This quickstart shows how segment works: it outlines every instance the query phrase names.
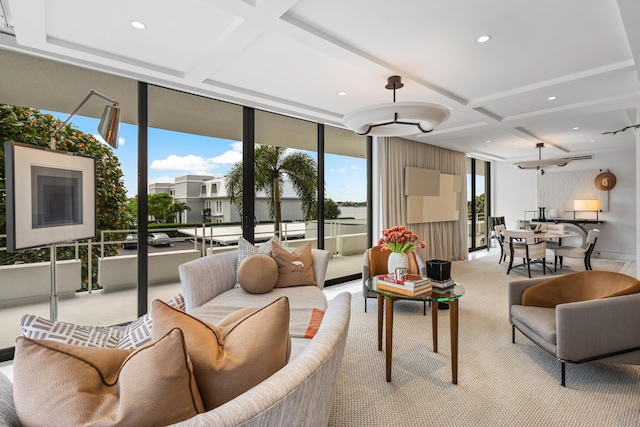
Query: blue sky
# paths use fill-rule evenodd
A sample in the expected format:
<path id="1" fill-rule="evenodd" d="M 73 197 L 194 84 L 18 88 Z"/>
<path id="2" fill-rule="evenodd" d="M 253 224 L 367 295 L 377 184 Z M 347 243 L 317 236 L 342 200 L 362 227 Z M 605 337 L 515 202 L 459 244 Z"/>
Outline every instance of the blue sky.
<path id="1" fill-rule="evenodd" d="M 175 177 L 188 174 L 204 174 L 219 177 L 225 176 L 233 164 L 242 160 L 242 146 L 241 142 L 181 133 L 152 128 L 149 132 L 148 159 L 149 183 L 160 182 L 173 182 Z M 327 196 L 335 201 L 366 201 L 366 159 L 326 154 L 325 159 L 325 176 Z M 137 126 L 121 123 L 119 133 L 120 139 L 119 148 L 113 151 L 120 161 L 124 177 L 124 183 L 129 197 L 133 197 L 137 192 Z M 100 139 L 97 131 L 98 119 L 75 115 L 69 123 L 86 133 L 95 135 Z M 67 119 L 68 114 L 43 111 L 52 114 L 61 120 Z M 316 161 L 317 152 L 308 152 Z"/>

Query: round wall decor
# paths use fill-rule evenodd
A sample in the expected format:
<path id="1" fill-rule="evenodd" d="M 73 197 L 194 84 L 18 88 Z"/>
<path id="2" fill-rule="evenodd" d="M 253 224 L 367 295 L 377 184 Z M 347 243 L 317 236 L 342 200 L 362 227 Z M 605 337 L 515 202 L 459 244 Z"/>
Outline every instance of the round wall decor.
<path id="1" fill-rule="evenodd" d="M 616 186 L 617 180 L 614 174 L 607 171 L 600 174 L 596 176 L 595 181 L 595 186 L 600 190 L 606 191 L 610 190 Z"/>

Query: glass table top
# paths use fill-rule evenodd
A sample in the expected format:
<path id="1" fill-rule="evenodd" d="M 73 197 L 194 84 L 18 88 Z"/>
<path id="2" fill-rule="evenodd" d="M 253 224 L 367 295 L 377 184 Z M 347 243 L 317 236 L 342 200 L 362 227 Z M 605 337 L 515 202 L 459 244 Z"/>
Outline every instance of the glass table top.
<path id="1" fill-rule="evenodd" d="M 442 302 L 449 301 L 461 298 L 465 292 L 465 288 L 457 282 L 454 287 L 445 292 L 440 292 L 436 293 L 428 292 L 427 293 L 415 296 L 410 296 L 401 294 L 386 290 L 377 290 L 377 277 L 373 277 L 366 280 L 366 285 L 367 289 L 381 296 L 399 299 L 434 302 Z"/>

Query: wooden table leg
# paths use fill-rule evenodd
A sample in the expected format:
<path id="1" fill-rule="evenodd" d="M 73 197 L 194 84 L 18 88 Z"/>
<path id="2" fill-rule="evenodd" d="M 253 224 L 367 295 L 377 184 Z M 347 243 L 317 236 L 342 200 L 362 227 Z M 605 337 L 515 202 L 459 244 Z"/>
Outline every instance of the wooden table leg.
<path id="1" fill-rule="evenodd" d="M 432 322 L 432 326 L 433 346 L 433 350 L 436 354 L 438 351 L 438 302 L 433 301 L 431 302 Z"/>
<path id="2" fill-rule="evenodd" d="M 378 294 L 377 296 L 378 308 L 378 350 L 382 352 L 382 341 L 383 321 L 384 302 L 384 298 L 383 296 Z"/>
<path id="3" fill-rule="evenodd" d="M 393 313 L 394 299 L 385 296 L 386 320 L 386 349 L 385 353 L 386 365 L 386 381 L 389 382 L 391 381 L 392 353 L 392 345 L 393 323 Z"/>
<path id="4" fill-rule="evenodd" d="M 458 381 L 458 313 L 458 299 L 455 299 L 449 302 L 450 310 L 450 329 L 451 351 L 452 375 L 452 383 L 457 385 Z"/>

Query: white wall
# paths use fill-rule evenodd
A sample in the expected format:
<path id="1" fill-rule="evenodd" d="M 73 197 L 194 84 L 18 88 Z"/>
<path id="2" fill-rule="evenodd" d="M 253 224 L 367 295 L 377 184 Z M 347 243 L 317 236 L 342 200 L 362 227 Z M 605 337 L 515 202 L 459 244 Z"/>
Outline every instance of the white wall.
<path id="1" fill-rule="evenodd" d="M 588 230 L 595 227 L 603 232 L 597 242 L 594 254 L 600 252 L 600 257 L 631 260 L 636 260 L 636 220 L 637 216 L 636 201 L 636 154 L 634 146 L 631 150 L 602 153 L 594 153 L 592 160 L 575 161 L 562 168 L 563 172 L 577 170 L 609 169 L 617 178 L 616 187 L 609 192 L 609 211 L 600 213 L 600 219 L 606 220 L 605 224 L 584 226 Z M 492 215 L 505 217 L 508 228 L 514 227 L 514 220 L 522 218 L 525 210 L 536 210 L 537 203 L 536 171 L 528 171 L 515 169 L 510 162 L 498 162 L 494 163 L 493 186 L 494 201 Z"/>
<path id="2" fill-rule="evenodd" d="M 492 216 L 504 216 L 507 228 L 514 229 L 516 220 L 524 219 L 525 211 L 531 211 L 536 210 L 537 206 L 537 186 L 536 188 L 537 175 L 536 171 L 522 170 L 513 167 L 511 162 L 494 162 L 492 170 L 492 179 L 493 187 L 492 196 L 493 200 L 492 211 Z M 532 219 L 532 213 L 527 213 L 527 219 Z"/>

